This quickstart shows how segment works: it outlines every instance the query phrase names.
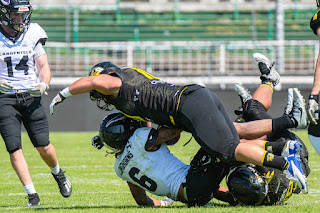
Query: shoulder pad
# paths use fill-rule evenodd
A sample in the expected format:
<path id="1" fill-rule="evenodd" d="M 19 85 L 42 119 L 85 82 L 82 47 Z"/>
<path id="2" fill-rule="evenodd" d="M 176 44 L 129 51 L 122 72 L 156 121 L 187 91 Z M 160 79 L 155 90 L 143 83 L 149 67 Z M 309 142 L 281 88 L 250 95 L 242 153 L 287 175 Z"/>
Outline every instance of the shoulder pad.
<path id="1" fill-rule="evenodd" d="M 47 38 L 48 38 L 46 33 L 41 26 L 36 23 L 31 23 L 29 28 L 26 34 L 35 44 L 35 45 L 40 42 L 41 42 L 42 45 L 45 45 Z"/>
<path id="2" fill-rule="evenodd" d="M 313 31 L 316 36 L 317 34 L 317 28 L 320 27 L 320 11 L 319 9 L 311 19 L 310 22 L 310 27 Z"/>

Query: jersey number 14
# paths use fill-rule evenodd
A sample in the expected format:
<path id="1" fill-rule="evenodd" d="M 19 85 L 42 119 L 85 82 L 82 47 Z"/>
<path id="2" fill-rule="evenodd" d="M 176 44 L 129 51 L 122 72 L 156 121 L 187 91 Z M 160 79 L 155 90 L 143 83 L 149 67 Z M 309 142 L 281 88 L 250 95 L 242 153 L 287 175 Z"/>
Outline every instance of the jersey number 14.
<path id="1" fill-rule="evenodd" d="M 19 63 L 15 66 L 15 69 L 18 70 L 23 70 L 25 75 L 28 75 L 28 68 L 29 68 L 27 64 L 28 60 L 29 60 L 27 55 L 26 55 L 24 56 L 23 56 Z M 6 62 L 8 70 L 8 75 L 9 77 L 13 77 L 14 76 L 13 73 L 13 69 L 11 57 L 8 57 L 4 58 L 5 63 Z"/>

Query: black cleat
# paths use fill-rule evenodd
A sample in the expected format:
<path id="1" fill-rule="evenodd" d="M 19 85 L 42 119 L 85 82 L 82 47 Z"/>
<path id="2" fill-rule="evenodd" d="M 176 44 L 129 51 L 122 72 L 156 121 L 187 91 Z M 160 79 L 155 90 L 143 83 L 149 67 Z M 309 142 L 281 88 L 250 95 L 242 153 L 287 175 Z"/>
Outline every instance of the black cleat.
<path id="1" fill-rule="evenodd" d="M 40 205 L 40 200 L 38 194 L 39 193 L 35 193 L 31 194 L 28 194 L 28 196 L 26 198 L 30 199 L 29 200 L 28 204 L 24 207 L 28 208 L 32 208 Z"/>
<path id="2" fill-rule="evenodd" d="M 60 191 L 60 192 L 62 196 L 67 198 L 67 197 L 71 196 L 72 192 L 72 186 L 70 182 L 66 177 L 64 173 L 60 167 L 60 170 L 58 174 L 56 175 L 52 173 L 52 174 L 56 181 L 59 187 Z"/>

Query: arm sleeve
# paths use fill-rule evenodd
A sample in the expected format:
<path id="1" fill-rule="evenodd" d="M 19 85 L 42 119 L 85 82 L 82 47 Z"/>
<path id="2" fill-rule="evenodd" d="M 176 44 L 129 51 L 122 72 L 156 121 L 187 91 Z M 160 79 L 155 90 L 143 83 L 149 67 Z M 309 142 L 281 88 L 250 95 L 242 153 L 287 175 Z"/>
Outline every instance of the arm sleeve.
<path id="1" fill-rule="evenodd" d="M 42 55 L 46 53 L 41 42 L 40 42 L 35 46 L 34 51 L 35 52 L 34 57 L 37 58 Z"/>

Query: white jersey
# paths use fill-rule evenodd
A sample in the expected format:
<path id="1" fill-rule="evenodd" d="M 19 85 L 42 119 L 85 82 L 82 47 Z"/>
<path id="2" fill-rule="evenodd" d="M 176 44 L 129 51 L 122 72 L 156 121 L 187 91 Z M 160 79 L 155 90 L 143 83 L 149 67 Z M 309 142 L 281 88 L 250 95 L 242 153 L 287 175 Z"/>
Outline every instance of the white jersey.
<path id="1" fill-rule="evenodd" d="M 151 129 L 152 128 L 144 127 L 136 130 L 133 135 L 129 140 L 122 154 L 117 156 L 114 167 L 116 173 L 119 177 L 140 187 L 153 194 L 161 196 L 166 196 L 174 200 L 177 200 L 177 196 L 180 185 L 186 180 L 186 176 L 189 170 L 190 166 L 183 163 L 170 152 L 166 144 L 162 144 L 160 148 L 156 151 L 146 151 L 144 147 Z"/>
<path id="2" fill-rule="evenodd" d="M 9 81 L 15 90 L 27 91 L 33 87 L 30 85 L 37 83 L 37 78 L 34 55 L 35 55 L 34 49 L 36 45 L 40 42 L 44 44 L 47 38 L 45 31 L 36 23 L 31 23 L 27 32 L 23 34 L 14 42 L 9 39 L 0 31 L 0 40 L 1 38 L 0 47 L 0 80 L 5 79 Z"/>

